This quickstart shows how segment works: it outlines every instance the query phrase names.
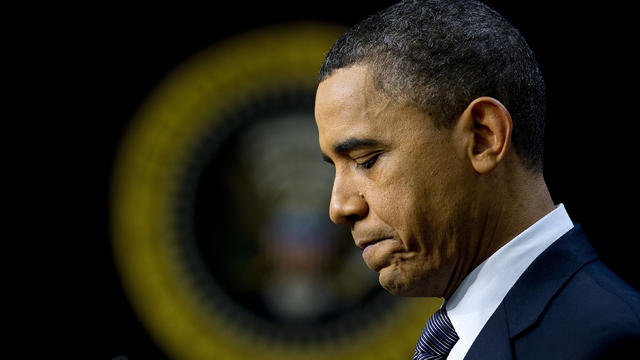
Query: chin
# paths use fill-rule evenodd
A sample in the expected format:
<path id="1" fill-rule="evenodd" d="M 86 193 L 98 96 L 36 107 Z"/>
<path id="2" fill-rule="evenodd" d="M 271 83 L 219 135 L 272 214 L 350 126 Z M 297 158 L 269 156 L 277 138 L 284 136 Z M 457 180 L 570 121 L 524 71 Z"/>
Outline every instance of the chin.
<path id="1" fill-rule="evenodd" d="M 407 276 L 405 273 L 392 269 L 385 268 L 380 271 L 379 276 L 379 282 L 384 289 L 395 296 L 410 297 L 441 297 L 444 295 L 444 291 L 431 286 L 433 283 L 422 278 L 418 279 Z"/>

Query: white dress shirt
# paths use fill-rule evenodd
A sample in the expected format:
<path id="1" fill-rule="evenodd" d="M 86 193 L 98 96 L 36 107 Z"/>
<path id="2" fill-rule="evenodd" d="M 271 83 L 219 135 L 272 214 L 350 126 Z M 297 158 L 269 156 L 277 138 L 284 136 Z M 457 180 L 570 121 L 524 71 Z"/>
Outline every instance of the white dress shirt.
<path id="1" fill-rule="evenodd" d="M 446 359 L 451 360 L 462 360 L 483 327 L 502 301 L 508 292 L 531 263 L 549 246 L 572 228 L 573 224 L 562 203 L 551 212 L 511 240 L 488 258 L 468 274 L 444 305 L 459 338 Z"/>

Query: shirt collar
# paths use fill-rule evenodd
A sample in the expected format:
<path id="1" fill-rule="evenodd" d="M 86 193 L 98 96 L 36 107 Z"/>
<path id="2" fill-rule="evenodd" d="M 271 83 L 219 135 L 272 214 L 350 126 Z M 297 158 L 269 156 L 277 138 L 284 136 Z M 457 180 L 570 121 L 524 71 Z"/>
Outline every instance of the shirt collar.
<path id="1" fill-rule="evenodd" d="M 562 203 L 555 209 L 503 246 L 468 274 L 444 305 L 459 338 L 447 359 L 462 359 L 485 324 L 502 301 L 507 293 L 530 264 L 549 246 L 574 226 Z"/>

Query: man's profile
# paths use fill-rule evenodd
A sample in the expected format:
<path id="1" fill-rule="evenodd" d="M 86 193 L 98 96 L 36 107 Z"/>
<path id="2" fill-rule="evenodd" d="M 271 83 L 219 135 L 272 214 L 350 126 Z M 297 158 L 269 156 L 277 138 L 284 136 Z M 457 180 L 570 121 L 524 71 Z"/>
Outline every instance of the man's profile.
<path id="1" fill-rule="evenodd" d="M 393 295 L 443 297 L 446 303 L 427 324 L 416 346 L 416 359 L 540 359 L 590 359 L 619 354 L 640 339 L 640 295 L 605 267 L 594 252 L 579 225 L 574 225 L 562 204 L 554 205 L 542 173 L 545 102 L 544 81 L 532 51 L 517 30 L 498 14 L 477 1 L 452 0 L 403 1 L 364 20 L 346 32 L 330 50 L 321 68 L 315 112 L 321 150 L 325 159 L 336 167 L 329 214 L 335 223 L 348 225 L 367 265 L 379 274 L 379 283 Z"/>

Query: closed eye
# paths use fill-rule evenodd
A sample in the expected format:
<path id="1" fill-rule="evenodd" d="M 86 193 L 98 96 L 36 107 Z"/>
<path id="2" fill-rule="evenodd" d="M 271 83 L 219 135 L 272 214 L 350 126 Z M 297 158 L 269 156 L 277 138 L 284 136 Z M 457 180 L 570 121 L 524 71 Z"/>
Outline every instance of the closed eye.
<path id="1" fill-rule="evenodd" d="M 369 169 L 374 166 L 376 162 L 381 154 L 381 152 L 378 152 L 373 154 L 369 157 L 363 162 L 357 162 L 357 167 L 363 169 Z"/>

